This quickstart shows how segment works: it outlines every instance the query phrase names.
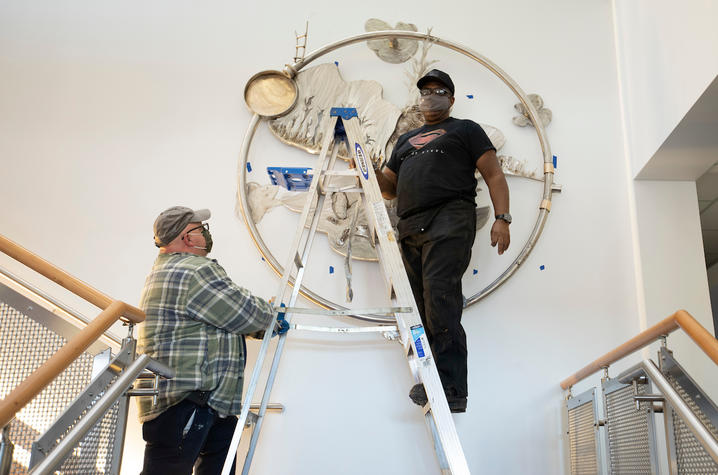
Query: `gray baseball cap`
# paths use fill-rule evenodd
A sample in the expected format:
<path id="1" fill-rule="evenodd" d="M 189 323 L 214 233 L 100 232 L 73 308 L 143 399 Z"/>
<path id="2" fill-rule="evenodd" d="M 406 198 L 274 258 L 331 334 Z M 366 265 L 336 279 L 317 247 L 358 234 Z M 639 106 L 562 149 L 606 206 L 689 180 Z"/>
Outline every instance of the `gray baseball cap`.
<path id="1" fill-rule="evenodd" d="M 208 220 L 211 216 L 210 210 L 206 209 L 192 210 L 191 208 L 180 206 L 174 206 L 163 211 L 156 219 L 153 226 L 155 246 L 159 247 L 166 246 L 180 234 L 187 225 L 192 222 L 202 222 Z"/>

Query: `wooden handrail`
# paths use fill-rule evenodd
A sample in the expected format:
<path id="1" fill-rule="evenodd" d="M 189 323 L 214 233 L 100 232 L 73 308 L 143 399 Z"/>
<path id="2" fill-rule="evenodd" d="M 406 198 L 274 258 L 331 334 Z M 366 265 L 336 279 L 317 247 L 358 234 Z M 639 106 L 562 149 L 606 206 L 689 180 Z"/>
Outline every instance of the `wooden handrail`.
<path id="1" fill-rule="evenodd" d="M 49 384 L 120 318 L 133 323 L 139 323 L 145 321 L 145 313 L 140 309 L 109 297 L 103 293 L 69 274 L 5 237 L 0 234 L 0 250 L 11 257 L 103 310 L 98 316 L 62 347 L 41 366 L 23 381 L 4 399 L 0 401 L 0 428 L 6 426 L 20 410 Z"/>
<path id="2" fill-rule="evenodd" d="M 594 361 L 560 383 L 562 389 L 567 389 L 580 381 L 632 353 L 650 344 L 662 336 L 666 335 L 679 328 L 683 329 L 714 363 L 718 364 L 718 340 L 709 332 L 685 310 L 679 310 L 675 313 Z"/>
<path id="3" fill-rule="evenodd" d="M 0 234 L 0 250 L 6 254 L 61 286 L 103 310 L 108 308 L 113 301 L 113 299 L 82 281 L 69 274 Z M 138 308 L 125 304 L 122 314 L 127 320 L 137 323 L 144 321 L 145 315 L 143 311 Z"/>
<path id="4" fill-rule="evenodd" d="M 38 394 L 77 358 L 115 322 L 121 314 L 126 314 L 128 305 L 119 301 L 114 301 L 83 329 L 62 347 L 40 367 L 36 370 L 22 382 L 4 399 L 0 401 L 0 429 L 12 420 L 16 413 L 20 410 Z"/>

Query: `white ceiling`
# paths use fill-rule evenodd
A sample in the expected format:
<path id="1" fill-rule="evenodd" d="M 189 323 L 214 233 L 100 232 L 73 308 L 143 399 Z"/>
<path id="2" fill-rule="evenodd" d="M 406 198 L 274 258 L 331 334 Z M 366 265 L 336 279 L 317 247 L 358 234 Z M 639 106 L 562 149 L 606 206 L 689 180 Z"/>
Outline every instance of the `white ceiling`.
<path id="1" fill-rule="evenodd" d="M 652 180 L 668 180 L 691 181 L 696 180 L 718 162 L 718 75 L 702 94 L 636 177 L 637 179 Z"/>

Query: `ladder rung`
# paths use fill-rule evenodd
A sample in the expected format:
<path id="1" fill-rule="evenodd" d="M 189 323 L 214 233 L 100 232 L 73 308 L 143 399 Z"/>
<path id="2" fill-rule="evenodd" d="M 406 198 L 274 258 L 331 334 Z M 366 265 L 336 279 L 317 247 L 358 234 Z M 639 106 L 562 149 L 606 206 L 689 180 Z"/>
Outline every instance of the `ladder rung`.
<path id="1" fill-rule="evenodd" d="M 321 332 L 334 333 L 360 333 L 383 332 L 398 332 L 398 327 L 394 325 L 385 325 L 369 327 L 327 327 L 297 324 L 291 324 L 290 328 L 297 330 Z"/>
<path id="2" fill-rule="evenodd" d="M 329 186 L 322 188 L 325 193 L 331 192 L 333 193 L 344 192 L 353 192 L 362 193 L 364 192 L 363 188 L 352 185 L 351 186 L 337 187 L 333 187 Z"/>
<path id="3" fill-rule="evenodd" d="M 391 315 L 397 313 L 410 313 L 413 311 L 412 307 L 380 307 L 360 309 L 346 309 L 336 310 L 320 309 L 296 307 L 274 307 L 275 313 L 303 314 L 312 315 L 338 316 L 357 315 Z"/>
<path id="4" fill-rule="evenodd" d="M 251 412 L 254 411 L 259 411 L 261 404 L 256 402 L 255 404 L 251 404 L 245 424 L 245 427 L 249 427 L 254 424 L 259 420 L 259 416 L 258 412 Z M 264 411 L 284 413 L 284 405 L 277 403 L 268 403 Z"/>
<path id="5" fill-rule="evenodd" d="M 266 407 L 266 411 L 277 412 L 284 412 L 284 405 L 279 403 L 268 403 Z M 254 403 L 250 405 L 250 411 L 254 410 L 255 411 L 260 409 L 260 403 Z"/>
<path id="6" fill-rule="evenodd" d="M 343 170 L 338 170 L 328 169 L 321 172 L 323 175 L 332 176 L 352 176 L 357 177 L 359 176 L 359 172 L 355 169 Z"/>

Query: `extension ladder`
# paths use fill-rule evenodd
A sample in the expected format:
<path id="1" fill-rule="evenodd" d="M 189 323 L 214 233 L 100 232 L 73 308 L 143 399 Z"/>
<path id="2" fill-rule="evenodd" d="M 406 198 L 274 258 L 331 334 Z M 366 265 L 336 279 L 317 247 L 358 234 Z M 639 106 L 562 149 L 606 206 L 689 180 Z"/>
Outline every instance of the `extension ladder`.
<path id="1" fill-rule="evenodd" d="M 291 328 L 311 329 L 301 325 L 291 324 L 291 314 L 340 315 L 369 314 L 386 314 L 395 316 L 396 326 L 361 327 L 333 329 L 340 332 L 365 331 L 398 331 L 398 340 L 403 346 L 415 382 L 423 384 L 429 401 L 423 408 L 425 421 L 432 436 L 441 472 L 454 475 L 470 473 L 445 396 L 403 264 L 393 229 L 391 225 L 370 159 L 367 155 L 356 109 L 352 108 L 332 108 L 329 123 L 324 133 L 319 160 L 321 167 L 314 174 L 305 204 L 274 303 L 276 313 L 283 313 Z M 379 309 L 324 310 L 294 308 L 325 199 L 331 193 L 340 191 L 357 191 L 361 194 L 369 228 L 370 241 L 375 245 L 387 287 L 389 297 L 395 307 Z M 249 410 L 276 323 L 272 321 L 267 327 L 250 381 L 242 404 L 241 411 L 223 470 L 221 475 L 229 475 L 248 418 L 254 425 L 242 473 L 246 475 L 249 471 L 287 334 L 280 335 L 266 382 L 258 412 L 250 414 Z M 346 143 L 347 149 L 353 157 L 355 168 L 347 170 L 333 170 L 342 140 Z M 324 183 L 327 176 L 356 176 L 362 187 L 333 187 Z M 291 275 L 296 272 L 291 294 L 286 296 Z M 308 230 L 305 225 L 310 217 L 312 221 Z M 351 286 L 346 297 L 351 301 Z M 350 277 L 350 262 L 347 271 L 348 281 Z M 354 233 L 354 222 L 349 233 Z"/>

